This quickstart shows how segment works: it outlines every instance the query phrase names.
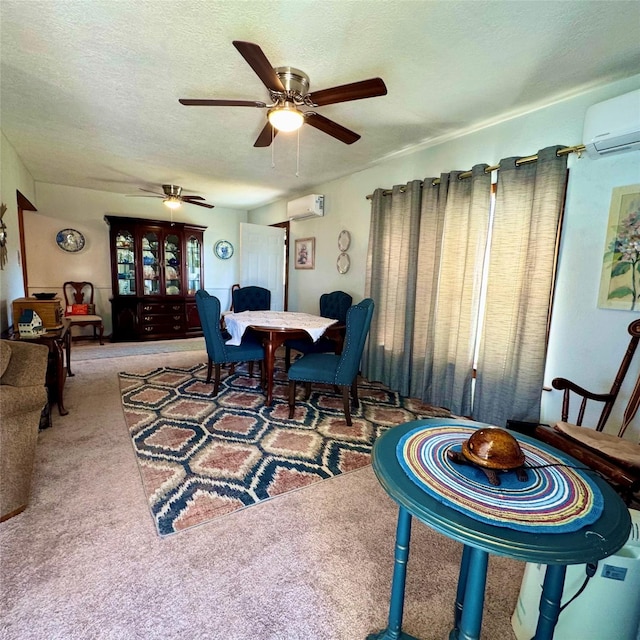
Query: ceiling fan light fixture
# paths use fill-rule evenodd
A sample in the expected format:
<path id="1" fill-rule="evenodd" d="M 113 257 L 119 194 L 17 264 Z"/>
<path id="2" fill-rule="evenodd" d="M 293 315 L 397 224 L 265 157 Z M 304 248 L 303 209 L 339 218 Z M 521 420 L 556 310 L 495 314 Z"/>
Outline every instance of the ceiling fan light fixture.
<path id="1" fill-rule="evenodd" d="M 268 111 L 268 119 L 271 125 L 279 131 L 288 132 L 294 131 L 300 128 L 304 121 L 304 116 L 302 112 L 297 109 L 293 103 L 286 102 L 281 106 L 276 107 Z"/>
<path id="2" fill-rule="evenodd" d="M 163 200 L 163 202 L 168 208 L 172 209 L 176 209 L 180 207 L 181 205 L 181 199 L 177 196 L 172 196 L 169 196 Z"/>

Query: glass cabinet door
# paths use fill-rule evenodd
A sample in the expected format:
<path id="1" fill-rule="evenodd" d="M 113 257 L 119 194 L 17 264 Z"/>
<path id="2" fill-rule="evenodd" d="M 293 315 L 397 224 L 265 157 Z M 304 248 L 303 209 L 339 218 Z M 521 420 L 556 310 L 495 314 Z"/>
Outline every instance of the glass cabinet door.
<path id="1" fill-rule="evenodd" d="M 182 295 L 182 273 L 181 244 L 179 236 L 172 234 L 168 234 L 165 239 L 164 246 L 164 259 L 165 289 L 166 295 Z"/>
<path id="2" fill-rule="evenodd" d="M 186 247 L 187 254 L 186 258 L 187 278 L 187 295 L 193 295 L 201 288 L 201 243 L 199 239 L 192 235 L 187 238 Z"/>
<path id="3" fill-rule="evenodd" d="M 116 255 L 118 286 L 118 293 L 121 295 L 136 295 L 136 266 L 134 240 L 134 236 L 132 232 L 125 230 L 119 230 L 116 235 Z"/>
<path id="4" fill-rule="evenodd" d="M 143 280 L 143 291 L 144 295 L 160 295 L 160 272 L 159 249 L 159 243 L 157 233 L 150 231 L 146 231 L 142 238 L 142 258 Z"/>

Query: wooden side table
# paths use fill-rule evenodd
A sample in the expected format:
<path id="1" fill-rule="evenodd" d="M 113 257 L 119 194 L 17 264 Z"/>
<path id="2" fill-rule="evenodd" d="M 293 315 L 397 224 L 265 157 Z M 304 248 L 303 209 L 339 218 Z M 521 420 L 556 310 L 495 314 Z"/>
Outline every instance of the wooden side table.
<path id="1" fill-rule="evenodd" d="M 52 404 L 57 404 L 60 416 L 68 415 L 68 411 L 64 406 L 64 387 L 67 376 L 74 376 L 71 370 L 70 362 L 71 356 L 71 340 L 70 323 L 65 317 L 62 321 L 62 327 L 58 329 L 50 329 L 36 337 L 21 337 L 19 333 L 9 329 L 5 337 L 10 340 L 22 340 L 46 345 L 49 350 L 49 357 L 46 380 L 49 402 L 48 400 L 49 411 L 47 417 L 48 426 L 50 426 L 50 409 Z"/>
<path id="2" fill-rule="evenodd" d="M 534 640 L 551 640 L 558 617 L 567 565 L 596 562 L 614 553 L 626 543 L 631 529 L 631 517 L 623 502 L 610 486 L 595 474 L 588 475 L 602 493 L 603 509 L 596 521 L 576 530 L 557 533 L 520 530 L 488 523 L 455 509 L 432 496 L 409 477 L 398 460 L 397 445 L 404 435 L 420 427 L 434 428 L 451 425 L 475 429 L 486 425 L 469 421 L 426 419 L 411 422 L 391 429 L 376 440 L 372 455 L 373 469 L 380 483 L 390 497 L 399 504 L 394 567 L 391 591 L 388 626 L 380 632 L 369 634 L 366 640 L 417 640 L 401 630 L 412 517 L 417 518 L 431 528 L 464 545 L 457 589 L 453 625 L 448 640 L 478 640 L 480 636 L 489 553 L 547 565 L 540 605 L 540 615 Z M 554 455 L 555 449 L 528 437 L 518 435 L 517 439 Z M 558 451 L 558 457 L 570 458 Z M 583 467 L 576 460 L 575 467 Z"/>

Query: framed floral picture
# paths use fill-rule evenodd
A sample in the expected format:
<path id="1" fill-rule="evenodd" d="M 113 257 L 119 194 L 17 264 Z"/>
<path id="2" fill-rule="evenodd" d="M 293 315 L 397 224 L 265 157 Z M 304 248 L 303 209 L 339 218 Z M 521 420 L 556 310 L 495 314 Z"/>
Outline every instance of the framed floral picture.
<path id="1" fill-rule="evenodd" d="M 598 306 L 604 308 L 634 311 L 640 310 L 640 184 L 613 188 L 612 193 L 603 262 L 603 267 L 598 300 Z"/>
<path id="2" fill-rule="evenodd" d="M 315 238 L 313 237 L 298 239 L 295 242 L 295 269 L 315 269 Z"/>

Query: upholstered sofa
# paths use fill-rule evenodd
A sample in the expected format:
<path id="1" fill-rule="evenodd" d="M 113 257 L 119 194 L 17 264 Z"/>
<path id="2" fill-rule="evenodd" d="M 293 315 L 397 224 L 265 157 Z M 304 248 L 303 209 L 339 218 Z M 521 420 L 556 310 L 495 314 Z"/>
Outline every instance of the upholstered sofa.
<path id="1" fill-rule="evenodd" d="M 30 496 L 31 482 L 41 413 L 47 401 L 47 393 L 45 385 L 48 356 L 49 351 L 47 346 L 23 341 L 0 340 L 0 522 L 18 514 L 26 508 Z"/>

